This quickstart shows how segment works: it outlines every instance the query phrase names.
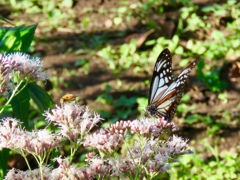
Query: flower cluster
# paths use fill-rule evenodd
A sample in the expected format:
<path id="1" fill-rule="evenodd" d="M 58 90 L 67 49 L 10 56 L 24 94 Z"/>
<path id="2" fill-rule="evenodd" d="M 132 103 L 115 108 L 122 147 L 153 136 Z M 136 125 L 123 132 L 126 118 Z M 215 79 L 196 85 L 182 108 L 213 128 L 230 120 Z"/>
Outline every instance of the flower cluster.
<path id="1" fill-rule="evenodd" d="M 136 174 L 138 174 L 137 179 L 143 179 L 147 177 L 153 177 L 158 174 L 165 172 L 171 168 L 170 163 L 177 160 L 177 155 L 188 154 L 194 153 L 193 151 L 188 149 L 187 141 L 182 139 L 181 137 L 174 136 L 165 141 L 160 141 L 157 139 L 153 139 L 143 138 L 131 145 L 128 150 L 125 156 L 122 156 L 118 158 L 105 158 L 105 159 L 94 156 L 92 153 L 86 159 L 89 165 L 83 169 L 79 170 L 79 177 L 83 178 L 83 174 L 86 179 L 93 179 L 97 176 L 102 178 L 119 177 L 136 177 Z"/>
<path id="2" fill-rule="evenodd" d="M 104 153 L 111 153 L 115 152 L 120 148 L 123 143 L 123 138 L 120 134 L 116 134 L 109 132 L 105 129 L 101 129 L 97 131 L 90 135 L 84 140 L 83 144 L 86 148 L 86 146 L 90 146 L 95 148 L 99 150 Z"/>
<path id="3" fill-rule="evenodd" d="M 63 159 L 59 157 L 54 159 L 54 160 L 58 162 L 59 166 L 58 168 L 52 170 L 52 171 L 51 175 L 49 179 L 53 180 L 68 179 L 79 179 L 83 180 L 88 179 L 85 172 L 86 172 L 85 168 L 83 167 L 78 167 L 74 165 L 70 165 L 70 163 L 67 158 Z"/>
<path id="4" fill-rule="evenodd" d="M 44 113 L 44 117 L 45 116 L 47 121 L 51 123 L 51 122 L 60 127 L 60 134 L 61 134 L 68 139 L 74 142 L 78 140 L 79 137 L 80 139 L 89 132 L 92 128 L 96 126 L 96 124 L 102 120 L 103 120 L 98 114 L 91 112 L 88 108 L 74 103 L 69 103 L 71 104 L 66 104 L 62 106 L 57 106 L 53 109 L 50 111 Z"/>
<path id="5" fill-rule="evenodd" d="M 38 58 L 30 58 L 30 56 L 29 55 L 18 52 L 14 53 L 6 54 L 0 54 L 0 79 L 1 83 L 0 88 L 0 93 L 3 93 L 14 87 L 15 83 L 19 83 L 21 80 L 25 79 L 29 81 L 35 80 L 36 81 L 41 80 L 45 80 L 46 76 L 42 68 L 42 61 Z M 14 81 L 19 81 L 17 82 L 13 82 L 13 76 L 17 76 L 17 78 L 14 78 Z"/>
<path id="6" fill-rule="evenodd" d="M 40 165 L 38 170 L 30 171 L 9 171 L 5 179 L 24 179 L 28 178 L 57 180 L 60 179 L 110 179 L 114 177 L 126 179 L 126 178 L 151 179 L 157 175 L 170 169 L 170 163 L 175 162 L 180 155 L 193 153 L 188 147 L 187 141 L 175 135 L 167 137 L 166 134 L 178 130 L 173 122 L 169 122 L 162 118 L 154 120 L 145 118 L 140 120 L 126 121 L 120 121 L 105 128 L 97 127 L 94 132 L 89 132 L 102 120 L 98 114 L 90 111 L 87 107 L 73 103 L 69 104 L 63 104 L 45 112 L 44 115 L 49 123 L 53 123 L 59 127 L 59 134 L 54 134 L 50 133 L 44 129 L 30 132 L 26 131 L 19 126 L 20 122 L 12 118 L 3 119 L 0 125 L 0 149 L 5 148 L 13 149 L 17 152 L 22 150 L 35 156 Z M 57 157 L 55 161 L 59 164 L 58 168 L 51 169 L 43 163 L 47 161 L 40 161 L 42 156 L 46 155 L 52 149 L 57 146 L 62 139 L 64 137 L 70 141 L 71 154 L 69 159 Z M 74 156 L 79 147 L 89 147 L 89 149 L 97 149 L 100 153 L 96 155 L 96 151 L 89 152 L 86 156 L 85 162 L 88 163 L 84 166 L 80 167 L 71 164 Z M 115 156 L 117 152 L 119 155 Z"/>
<path id="7" fill-rule="evenodd" d="M 20 127 L 20 122 L 17 120 L 13 118 L 4 118 L 0 124 L 0 149 L 5 148 L 7 148 L 18 151 L 24 151 L 28 153 L 37 154 L 41 155 L 53 148 L 57 147 L 60 141 L 61 141 L 61 137 L 54 134 L 49 133 L 46 129 L 35 131 L 30 132 L 26 131 Z"/>
<path id="8" fill-rule="evenodd" d="M 0 54 L 0 83 L 1 81 L 0 86 L 0 94 L 1 94 L 8 91 L 8 90 L 12 88 L 12 84 L 10 80 L 11 80 L 11 72 L 12 70 L 6 65 L 8 64 L 4 64 L 3 61 L 3 54 Z"/>
<path id="9" fill-rule="evenodd" d="M 4 179 L 5 180 L 28 180 L 32 179 L 37 180 L 41 180 L 41 174 L 39 169 L 32 170 L 22 171 L 15 169 L 11 169 L 11 171 L 10 169 Z M 51 178 L 51 169 L 46 167 L 44 167 L 43 170 L 43 179 L 48 180 L 48 179 L 50 180 Z"/>
<path id="10" fill-rule="evenodd" d="M 160 141 L 157 139 L 147 139 L 143 140 L 143 143 L 135 142 L 135 145 L 130 148 L 127 155 L 129 159 L 132 158 L 133 162 L 141 166 L 146 172 L 142 175 L 146 174 L 148 174 L 151 176 L 157 173 L 161 173 L 166 171 L 170 169 L 170 162 L 177 161 L 176 155 L 183 154 L 192 154 L 193 152 L 194 151 L 188 149 L 187 140 L 184 140 L 180 137 L 174 136 L 173 134 L 173 137 L 166 141 Z"/>
<path id="11" fill-rule="evenodd" d="M 94 175 L 104 175 L 101 177 L 106 177 L 107 175 L 113 177 L 135 177 L 136 174 L 138 174 L 138 179 L 143 179 L 147 176 L 152 177 L 163 172 L 165 172 L 171 168 L 170 162 L 177 161 L 177 155 L 188 154 L 192 154 L 194 151 L 187 149 L 188 146 L 186 141 L 179 137 L 174 136 L 166 141 L 160 141 L 157 139 L 153 139 L 142 138 L 141 140 L 137 141 L 131 146 L 129 148 L 125 156 L 118 158 L 113 158 L 103 159 L 92 156 L 86 161 L 90 162 L 85 174 L 89 177 L 94 177 Z M 88 174 L 87 172 L 92 172 Z"/>
<path id="12" fill-rule="evenodd" d="M 87 180 L 94 179 L 98 174 L 99 176 L 100 177 L 109 177 L 108 179 L 110 178 L 109 173 L 104 176 L 103 175 L 104 171 L 105 171 L 107 166 L 102 164 L 103 160 L 99 159 L 98 163 L 97 160 L 93 160 L 92 165 L 91 167 L 78 167 L 74 165 L 70 165 L 69 161 L 66 159 L 62 159 L 59 157 L 54 159 L 59 163 L 59 167 L 54 169 L 44 166 L 43 169 L 43 177 L 39 169 L 23 171 L 12 169 L 8 172 L 4 179 L 5 180 L 18 180 L 29 179 L 42 180 L 40 179 L 49 180 L 71 180 L 76 179 Z M 97 168 L 101 167 L 103 169 L 102 170 Z M 99 174 L 96 173 L 98 172 Z"/>
<path id="13" fill-rule="evenodd" d="M 130 132 L 132 134 L 138 134 L 145 137 L 158 137 L 162 134 L 172 132 L 177 130 L 178 129 L 173 122 L 169 122 L 165 120 L 164 119 L 164 118 L 153 121 L 152 119 L 145 119 L 145 118 L 140 120 L 126 121 L 119 121 L 115 124 L 110 125 L 110 127 L 105 129 L 101 129 L 91 134 L 86 138 L 84 142 L 84 146 L 90 146 L 95 148 L 103 152 L 107 153 L 111 153 L 118 150 L 122 145 L 123 143 L 124 135 L 126 135 L 126 132 Z"/>
<path id="14" fill-rule="evenodd" d="M 110 125 L 110 126 L 108 129 L 108 131 L 116 134 L 122 134 L 126 131 L 124 130 L 128 130 L 133 134 L 139 134 L 145 137 L 159 137 L 161 134 L 173 132 L 179 129 L 178 128 L 173 122 L 170 122 L 164 119 L 165 118 L 153 119 L 155 120 L 151 119 L 144 118 L 140 120 L 126 121 L 119 121 L 114 124 Z"/>

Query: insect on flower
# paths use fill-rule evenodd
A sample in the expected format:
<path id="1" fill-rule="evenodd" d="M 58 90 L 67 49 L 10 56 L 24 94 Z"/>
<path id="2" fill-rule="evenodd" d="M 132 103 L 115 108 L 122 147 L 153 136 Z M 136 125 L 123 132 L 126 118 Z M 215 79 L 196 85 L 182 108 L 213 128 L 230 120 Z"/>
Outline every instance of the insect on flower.
<path id="1" fill-rule="evenodd" d="M 198 62 L 197 59 L 192 62 L 180 73 L 176 79 L 173 78 L 172 69 L 172 58 L 169 49 L 164 49 L 160 54 L 156 62 L 151 82 L 148 100 L 148 105 L 146 109 L 147 113 L 152 116 L 159 118 L 163 117 L 170 121 L 173 117 L 182 96 L 183 91 L 183 87 L 190 72 L 195 67 Z"/>
<path id="2" fill-rule="evenodd" d="M 65 95 L 61 97 L 60 102 L 62 104 L 66 104 L 76 100 L 76 96 L 72 94 L 65 94 Z"/>

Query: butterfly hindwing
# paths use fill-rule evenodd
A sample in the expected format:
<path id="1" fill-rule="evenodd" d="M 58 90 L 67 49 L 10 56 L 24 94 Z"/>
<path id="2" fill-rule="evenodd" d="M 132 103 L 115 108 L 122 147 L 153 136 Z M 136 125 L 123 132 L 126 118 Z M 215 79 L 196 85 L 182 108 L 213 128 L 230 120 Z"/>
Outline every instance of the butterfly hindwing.
<path id="1" fill-rule="evenodd" d="M 183 90 L 184 85 L 187 79 L 189 74 L 191 71 L 196 65 L 198 61 L 199 60 L 194 60 L 196 61 L 191 62 L 179 75 L 176 79 L 169 87 L 166 91 L 165 93 L 166 95 L 170 93 L 168 92 L 176 92 L 171 96 L 169 97 L 169 101 L 171 101 L 171 105 L 169 107 L 166 112 L 169 119 L 171 120 L 173 117 L 175 113 L 177 106 L 178 106 L 182 96 Z M 162 109 L 158 108 L 159 111 Z"/>
<path id="2" fill-rule="evenodd" d="M 149 97 L 147 110 L 150 115 L 157 117 L 164 117 L 169 120 L 173 118 L 176 109 L 181 99 L 183 91 L 183 87 L 188 76 L 191 71 L 196 65 L 198 61 L 199 60 L 196 60 L 189 64 L 179 75 L 175 80 L 173 78 L 171 66 L 172 65 L 172 61 L 170 53 L 168 49 L 166 49 L 162 51 L 162 52 L 159 56 L 155 65 L 154 71 L 150 87 Z"/>

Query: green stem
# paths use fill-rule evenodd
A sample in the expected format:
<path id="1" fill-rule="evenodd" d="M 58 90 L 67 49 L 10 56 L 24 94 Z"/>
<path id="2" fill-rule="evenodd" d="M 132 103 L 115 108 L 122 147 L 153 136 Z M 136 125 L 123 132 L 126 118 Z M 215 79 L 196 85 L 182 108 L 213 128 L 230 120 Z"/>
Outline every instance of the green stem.
<path id="1" fill-rule="evenodd" d="M 16 92 L 15 96 L 19 94 L 28 84 L 29 81 L 27 80 L 23 87 Z M 22 83 L 22 82 L 21 81 L 21 83 Z"/>
<path id="2" fill-rule="evenodd" d="M 26 154 L 21 153 L 21 154 L 23 157 L 27 165 L 29 170 L 32 172 L 32 170 L 30 166 L 26 156 L 24 155 Z"/>
<path id="3" fill-rule="evenodd" d="M 10 97 L 6 103 L 0 111 L 0 115 L 2 113 L 6 106 L 10 103 L 14 96 L 15 96 L 21 92 L 26 86 L 28 83 L 28 81 L 26 82 L 24 86 L 20 89 L 18 91 L 18 88 L 22 85 L 23 81 L 22 79 L 12 92 L 11 96 Z"/>
<path id="4" fill-rule="evenodd" d="M 43 166 L 42 166 L 44 162 L 45 156 L 46 155 L 42 155 L 44 156 L 42 159 L 41 155 L 36 154 L 32 154 L 37 162 L 39 167 L 41 178 L 41 180 L 44 180 L 43 173 Z"/>
<path id="5" fill-rule="evenodd" d="M 78 147 L 77 143 L 73 143 L 73 148 L 71 148 L 71 153 L 69 163 L 71 164 L 73 159 Z"/>
<path id="6" fill-rule="evenodd" d="M 42 164 L 43 163 L 39 164 L 40 173 L 41 175 L 41 179 L 44 180 L 43 173 L 43 169 Z"/>
<path id="7" fill-rule="evenodd" d="M 27 158 L 24 152 L 25 151 L 19 150 L 21 151 L 16 151 L 20 154 L 21 154 L 25 161 L 27 165 L 29 170 L 30 170 L 32 177 L 36 180 L 37 180 L 34 176 L 31 168 Z"/>

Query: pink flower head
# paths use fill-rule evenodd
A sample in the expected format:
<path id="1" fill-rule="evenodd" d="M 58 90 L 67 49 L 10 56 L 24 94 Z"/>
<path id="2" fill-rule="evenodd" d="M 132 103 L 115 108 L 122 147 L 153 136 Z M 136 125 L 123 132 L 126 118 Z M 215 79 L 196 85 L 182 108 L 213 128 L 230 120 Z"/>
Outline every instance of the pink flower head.
<path id="1" fill-rule="evenodd" d="M 86 138 L 83 143 L 84 146 L 90 146 L 99 150 L 105 153 L 113 153 L 113 152 L 118 150 L 121 146 L 123 142 L 123 138 L 120 134 L 108 132 L 106 129 L 101 129 L 88 136 Z"/>
<path id="2" fill-rule="evenodd" d="M 46 130 L 47 129 L 43 129 L 41 130 L 29 132 L 28 131 L 26 141 L 26 145 L 25 149 L 30 153 L 34 153 L 36 154 L 41 155 L 50 150 L 57 147 L 61 140 L 61 137 L 56 134 L 53 134 Z"/>
<path id="3" fill-rule="evenodd" d="M 69 140 L 76 141 L 79 137 L 80 136 L 82 137 L 92 129 L 96 124 L 102 120 L 98 114 L 90 111 L 87 107 L 81 106 L 75 103 L 70 103 L 72 104 L 65 104 L 62 106 L 57 106 L 53 109 L 51 111 L 45 112 L 45 116 L 47 121 L 52 122 L 56 125 L 60 127 L 60 133 L 64 136 L 68 138 Z"/>
<path id="4" fill-rule="evenodd" d="M 0 124 L 0 149 L 5 148 L 7 148 L 15 150 L 21 150 L 25 151 L 29 153 L 32 153 L 40 155 L 45 152 L 57 146 L 61 140 L 61 139 L 58 135 L 52 134 L 45 129 L 37 131 L 28 132 L 21 128 L 20 123 L 19 121 L 13 118 L 7 118 L 2 120 Z"/>
<path id="5" fill-rule="evenodd" d="M 160 118 L 156 120 L 154 120 L 147 118 L 143 118 L 145 119 L 131 121 L 129 124 L 130 129 L 131 133 L 135 134 L 139 134 L 144 136 L 147 137 L 159 137 L 161 134 L 166 133 L 172 132 L 177 130 L 178 129 L 174 123 L 166 121 L 164 118 Z"/>
<path id="6" fill-rule="evenodd" d="M 3 62 L 3 56 L 4 58 L 3 54 L 0 54 L 0 83 L 1 81 L 0 86 L 0 94 L 2 94 L 6 92 L 12 88 L 13 86 L 12 81 L 11 83 L 12 73 L 12 69 L 9 68 L 7 64 Z"/>
<path id="7" fill-rule="evenodd" d="M 24 145 L 25 143 L 22 142 L 22 140 L 25 136 L 25 131 L 20 127 L 20 121 L 17 120 L 13 118 L 4 118 L 0 123 L 0 149 L 4 148 L 15 149 L 19 148 L 21 149 Z"/>
<path id="8" fill-rule="evenodd" d="M 38 169 L 23 171 L 15 169 L 11 169 L 11 171 L 10 169 L 4 179 L 5 180 L 29 180 L 31 179 L 36 180 L 40 180 L 42 179 L 41 177 L 41 173 L 39 169 Z M 43 170 L 43 180 L 44 179 L 48 180 L 46 179 L 51 179 L 51 175 L 52 171 L 49 167 L 44 167 L 42 168 Z"/>
<path id="9" fill-rule="evenodd" d="M 45 80 L 46 78 L 46 76 L 42 68 L 42 61 L 38 58 L 30 58 L 30 56 L 26 54 L 19 52 L 14 52 L 16 53 L 4 54 L 1 56 L 1 61 L 5 69 L 5 72 L 13 72 L 13 71 L 18 73 L 20 77 L 25 78 L 27 78 L 31 80 Z"/>

